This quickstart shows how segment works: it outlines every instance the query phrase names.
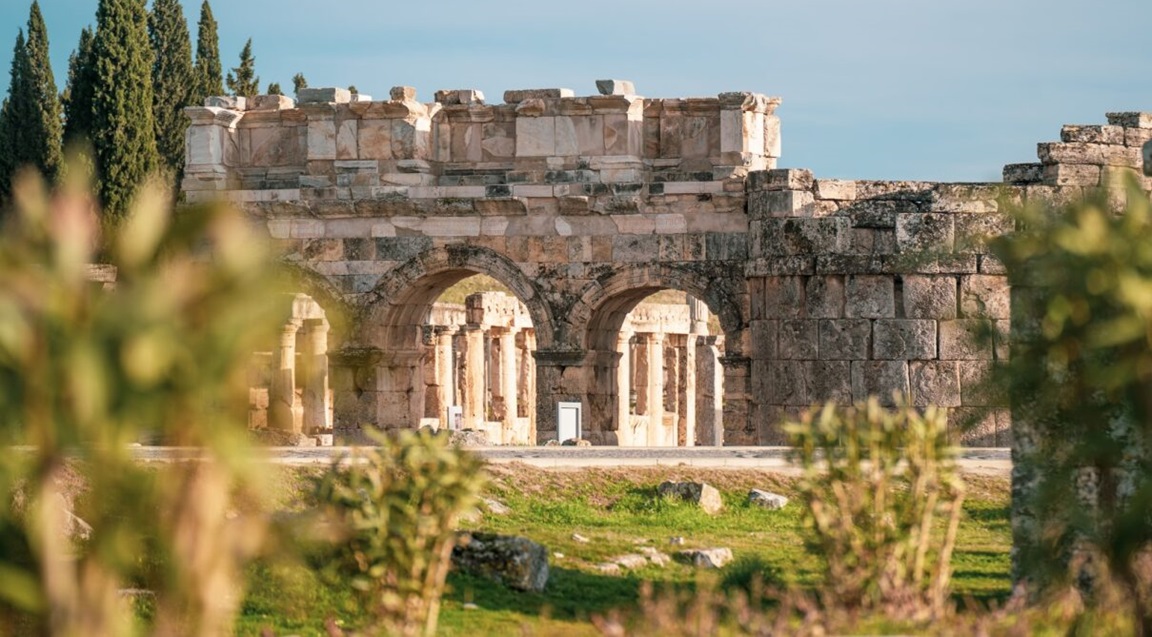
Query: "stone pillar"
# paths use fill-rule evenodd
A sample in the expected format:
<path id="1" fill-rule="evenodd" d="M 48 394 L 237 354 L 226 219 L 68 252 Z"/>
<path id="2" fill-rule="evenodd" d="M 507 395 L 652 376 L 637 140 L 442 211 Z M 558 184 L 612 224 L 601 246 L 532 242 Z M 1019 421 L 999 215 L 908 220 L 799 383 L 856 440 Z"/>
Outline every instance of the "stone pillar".
<path id="1" fill-rule="evenodd" d="M 665 333 L 663 350 L 664 358 L 664 384 L 663 399 L 665 424 L 662 428 L 664 440 L 663 444 L 667 446 L 680 446 L 684 444 L 683 433 L 680 428 L 683 392 L 681 345 L 683 338 L 681 334 L 671 334 Z"/>
<path id="2" fill-rule="evenodd" d="M 187 195 L 189 201 L 202 201 L 206 198 L 219 198 L 219 192 L 238 187 L 238 180 L 231 171 L 235 161 L 235 146 L 236 126 L 243 114 L 236 111 L 213 107 L 194 106 L 185 108 L 184 112 L 191 122 L 186 134 L 185 170 L 181 188 Z"/>
<path id="3" fill-rule="evenodd" d="M 503 444 L 509 444 L 515 442 L 516 436 L 518 409 L 518 377 L 516 335 L 516 329 L 510 328 L 502 331 L 499 337 L 500 359 L 501 393 L 504 405 L 503 422 Z"/>
<path id="4" fill-rule="evenodd" d="M 616 350 L 619 355 L 617 366 L 615 395 L 616 411 L 616 427 L 619 443 L 622 447 L 636 444 L 633 435 L 631 420 L 630 396 L 632 388 L 631 364 L 632 354 L 632 333 L 623 331 L 618 334 Z"/>
<path id="5" fill-rule="evenodd" d="M 303 401 L 303 432 L 310 435 L 330 433 L 332 426 L 329 387 L 328 342 L 329 325 L 325 321 L 312 319 L 305 322 L 303 362 L 305 366 Z"/>
<path id="6" fill-rule="evenodd" d="M 471 324 L 462 329 L 465 346 L 461 356 L 460 375 L 461 402 L 463 409 L 464 428 L 485 429 L 486 415 L 485 411 L 486 387 L 485 360 L 486 340 L 483 328 Z"/>
<path id="7" fill-rule="evenodd" d="M 291 321 L 282 326 L 279 345 L 273 363 L 273 375 L 269 395 L 269 426 L 276 429 L 298 433 L 302 430 L 302 415 L 296 403 L 296 336 L 301 326 L 301 322 Z"/>
<path id="8" fill-rule="evenodd" d="M 723 425 L 724 431 L 723 441 L 726 446 L 753 445 L 761 444 L 757 437 L 757 430 L 750 421 L 750 393 L 749 386 L 751 362 L 748 357 L 733 355 L 725 355 L 719 360 L 724 370 L 724 398 L 723 409 L 724 421 Z"/>
<path id="9" fill-rule="evenodd" d="M 646 348 L 648 372 L 647 377 L 647 394 L 648 398 L 647 413 L 649 420 L 647 439 L 648 446 L 661 446 L 667 444 L 664 422 L 664 335 L 660 333 L 650 333 L 645 335 L 647 344 Z"/>
<path id="10" fill-rule="evenodd" d="M 449 428 L 451 424 L 449 420 L 448 411 L 449 406 L 456 404 L 455 368 L 456 364 L 452 330 L 446 327 L 438 327 L 435 335 L 436 343 L 437 378 L 439 410 L 437 415 L 441 424 L 441 428 Z"/>
<path id="11" fill-rule="evenodd" d="M 711 314 L 705 302 L 693 296 L 687 295 L 687 304 L 689 308 L 690 330 L 690 334 L 705 335 L 709 335 L 709 328 L 708 324 Z"/>
<path id="12" fill-rule="evenodd" d="M 724 387 L 716 336 L 698 338 L 695 346 L 696 354 L 696 381 L 697 409 L 696 438 L 697 444 L 707 446 L 722 446 L 724 441 L 723 410 Z"/>
<path id="13" fill-rule="evenodd" d="M 589 376 L 587 380 L 587 400 L 585 409 L 583 437 L 595 444 L 607 444 L 614 445 L 619 443 L 619 422 L 617 418 L 617 389 L 618 367 L 621 356 L 617 351 L 589 351 L 585 363 Z"/>
<path id="14" fill-rule="evenodd" d="M 688 447 L 695 446 L 697 437 L 696 426 L 697 399 L 696 364 L 696 345 L 697 337 L 692 334 L 681 337 L 684 343 L 680 348 L 679 393 L 678 431 L 679 445 Z"/>
<path id="15" fill-rule="evenodd" d="M 558 432 L 556 417 L 557 402 L 585 402 L 586 390 L 585 385 L 586 373 L 583 365 L 586 357 L 584 350 L 565 349 L 545 350 L 538 350 L 534 352 L 536 376 L 536 441 L 541 444 L 551 440 L 557 440 Z"/>
<path id="16" fill-rule="evenodd" d="M 377 385 L 379 393 L 377 404 L 377 423 L 380 428 L 389 430 L 396 429 L 413 429 L 419 427 L 425 406 L 425 386 L 421 369 L 425 352 L 418 350 L 392 350 L 381 354 L 382 360 L 377 369 Z"/>
<path id="17" fill-rule="evenodd" d="M 651 345 L 649 333 L 637 333 L 634 354 L 635 366 L 632 372 L 632 388 L 636 393 L 635 414 L 645 416 L 649 415 L 650 393 L 650 385 L 649 381 L 650 371 L 650 361 L 649 352 Z M 646 433 L 643 441 L 646 445 L 648 438 Z"/>
<path id="18" fill-rule="evenodd" d="M 529 419 L 527 437 L 529 444 L 537 440 L 537 419 L 536 398 L 537 394 L 535 350 L 536 346 L 535 333 L 530 330 L 523 330 L 518 336 L 520 351 L 520 367 L 518 405 L 518 413 L 522 413 Z"/>

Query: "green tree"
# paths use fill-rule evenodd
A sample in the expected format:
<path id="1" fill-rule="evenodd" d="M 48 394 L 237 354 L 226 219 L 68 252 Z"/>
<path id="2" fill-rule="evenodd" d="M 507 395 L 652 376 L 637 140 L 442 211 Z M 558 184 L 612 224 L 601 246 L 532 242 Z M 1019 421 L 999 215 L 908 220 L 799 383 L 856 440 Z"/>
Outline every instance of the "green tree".
<path id="1" fill-rule="evenodd" d="M 130 201 L 140 186 L 158 166 L 155 130 L 152 114 L 153 102 L 152 76 L 153 56 L 148 37 L 147 14 L 143 0 L 101 0 L 97 12 L 97 27 L 93 45 L 94 82 L 92 136 L 101 202 L 106 215 L 118 220 L 126 214 Z"/>
<path id="2" fill-rule="evenodd" d="M 62 99 L 65 117 L 64 139 L 66 144 L 89 143 L 92 127 L 92 108 L 94 89 L 94 80 L 93 49 L 94 35 L 91 28 L 85 27 L 82 31 L 77 49 L 69 57 L 68 82 Z"/>
<path id="3" fill-rule="evenodd" d="M 294 91 L 297 95 L 303 89 L 308 87 L 308 83 L 303 73 L 298 73 L 293 76 L 292 80 L 294 87 Z"/>
<path id="4" fill-rule="evenodd" d="M 17 159 L 21 142 L 19 122 L 24 114 L 17 111 L 17 105 L 11 98 L 12 93 L 23 83 L 28 63 L 26 43 L 22 28 L 18 34 L 11 63 L 9 97 L 5 99 L 0 110 L 0 203 L 6 202 L 9 197 L 14 176 L 19 166 Z"/>
<path id="5" fill-rule="evenodd" d="M 179 175 L 184 161 L 185 137 L 188 121 L 182 109 L 190 104 L 194 74 L 190 38 L 186 21 L 179 0 L 155 0 L 149 18 L 149 34 L 155 59 L 152 70 L 153 90 L 153 113 L 157 148 L 163 167 L 172 175 Z"/>
<path id="6" fill-rule="evenodd" d="M 280 84 L 273 82 L 268 85 L 266 95 L 283 95 L 283 91 Z"/>
<path id="7" fill-rule="evenodd" d="M 239 66 L 234 68 L 227 74 L 226 83 L 233 95 L 240 97 L 251 97 L 259 94 L 259 78 L 254 72 L 255 59 L 252 52 L 252 41 L 249 37 L 240 54 Z"/>
<path id="8" fill-rule="evenodd" d="M 219 51 L 219 43 L 216 23 L 209 2 L 205 0 L 202 5 L 198 28 L 195 69 L 196 79 L 196 88 L 191 101 L 195 104 L 202 104 L 205 98 L 224 94 L 222 67 Z"/>

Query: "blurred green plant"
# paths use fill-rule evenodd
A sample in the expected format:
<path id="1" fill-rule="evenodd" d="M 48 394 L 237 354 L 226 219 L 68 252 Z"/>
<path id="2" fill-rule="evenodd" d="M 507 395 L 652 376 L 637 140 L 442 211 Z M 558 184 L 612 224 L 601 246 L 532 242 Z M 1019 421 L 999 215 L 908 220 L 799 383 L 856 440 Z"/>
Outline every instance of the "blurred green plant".
<path id="1" fill-rule="evenodd" d="M 826 560 L 822 596 L 831 608 L 898 609 L 902 617 L 943 616 L 950 586 L 951 558 L 961 517 L 965 489 L 954 464 L 954 449 L 948 444 L 945 412 L 931 406 L 921 411 L 899 398 L 895 409 L 886 409 L 874 398 L 849 408 L 831 403 L 806 411 L 798 421 L 786 424 L 794 459 L 804 472 L 798 486 L 804 506 L 808 548 Z"/>
<path id="2" fill-rule="evenodd" d="M 263 541 L 263 517 L 235 514 L 236 500 L 258 484 L 246 435 L 246 371 L 251 353 L 275 331 L 277 280 L 263 242 L 239 215 L 219 207 L 171 213 L 164 191 L 146 187 L 138 195 L 129 217 L 102 240 L 93 196 L 74 178 L 53 195 L 34 175 L 25 174 L 14 191 L 15 208 L 0 236 L 0 447 L 0 604 L 0 632 L 117 637 L 147 630 L 157 635 L 216 635 L 228 633 L 241 595 L 240 568 Z M 131 444 L 154 435 L 173 445 L 195 447 L 190 461 L 144 467 L 132 457 Z M 72 465 L 80 468 L 92 504 L 82 512 L 92 529 L 87 540 L 77 542 L 63 484 Z M 118 592 L 129 585 L 147 586 L 156 596 L 153 626 L 139 626 Z M 101 244 L 116 275 L 114 284 L 94 283 L 92 263 Z"/>
<path id="3" fill-rule="evenodd" d="M 1116 604 L 1115 593 L 1127 604 L 1141 635 L 1152 635 L 1152 432 L 1152 241 L 1152 210 L 1147 193 L 1135 179 L 1087 194 L 1083 200 L 1061 206 L 1037 200 L 1011 209 L 1019 230 L 989 243 L 993 252 L 1006 267 L 1013 290 L 1012 359 L 1003 367 L 1001 382 L 1010 387 L 1015 442 L 1013 491 L 1014 578 L 1031 586 L 1034 592 L 1053 592 L 1073 582 L 1103 605 Z"/>
<path id="4" fill-rule="evenodd" d="M 351 581 L 377 622 L 373 628 L 389 635 L 433 635 L 436 631 L 440 603 L 456 538 L 458 517 L 474 508 L 487 480 L 480 457 L 449 445 L 448 437 L 425 430 L 403 431 L 391 436 L 369 431 L 380 447 L 358 449 L 348 458 L 337 463 L 330 472 L 316 479 L 317 492 L 336 539 L 336 568 Z"/>

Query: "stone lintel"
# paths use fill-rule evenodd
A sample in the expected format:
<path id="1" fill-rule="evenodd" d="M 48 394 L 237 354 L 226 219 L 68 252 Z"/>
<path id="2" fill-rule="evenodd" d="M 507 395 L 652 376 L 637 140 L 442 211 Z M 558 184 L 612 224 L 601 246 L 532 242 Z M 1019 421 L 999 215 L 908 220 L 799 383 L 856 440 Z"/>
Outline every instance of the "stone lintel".
<path id="1" fill-rule="evenodd" d="M 298 100 L 301 105 L 312 104 L 339 103 L 342 104 L 351 102 L 351 92 L 346 89 L 334 87 L 326 87 L 324 88 L 305 88 L 300 90 L 298 94 Z"/>
<path id="2" fill-rule="evenodd" d="M 527 89 L 509 90 L 505 91 L 503 96 L 505 103 L 512 104 L 520 103 L 529 99 L 549 99 L 570 98 L 575 96 L 574 90 L 566 88 L 547 88 L 543 89 Z"/>

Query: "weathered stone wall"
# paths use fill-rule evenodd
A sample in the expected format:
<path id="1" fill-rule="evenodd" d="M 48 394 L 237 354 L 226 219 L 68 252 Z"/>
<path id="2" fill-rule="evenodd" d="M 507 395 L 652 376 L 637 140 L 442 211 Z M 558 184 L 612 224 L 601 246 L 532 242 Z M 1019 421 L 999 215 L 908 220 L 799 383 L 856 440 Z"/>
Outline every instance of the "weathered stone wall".
<path id="1" fill-rule="evenodd" d="M 357 101 L 335 88 L 307 91 L 298 107 L 281 97 L 192 109 L 184 190 L 191 201 L 224 195 L 265 223 L 308 292 L 326 307 L 345 310 L 351 320 L 333 331 L 336 424 L 376 423 L 391 427 L 416 427 L 428 406 L 421 339 L 432 304 L 444 288 L 473 273 L 489 274 L 504 283 L 526 306 L 536 337 L 535 411 L 538 441 L 554 438 L 556 401 L 582 401 L 588 435 L 596 444 L 615 444 L 631 414 L 621 409 L 621 330 L 628 312 L 652 292 L 669 287 L 691 293 L 717 315 L 724 332 L 722 444 L 777 444 L 780 418 L 822 399 L 848 401 L 902 390 L 918 404 L 935 403 L 965 412 L 995 401 L 975 390 L 995 359 L 1006 355 L 1010 299 L 1001 267 L 972 236 L 1008 231 L 1000 200 L 1068 199 L 1140 166 L 1140 148 L 1152 135 L 1152 115 L 1110 114 L 1108 126 L 1065 126 L 1060 142 L 1038 146 L 1040 163 L 1005 167 L 1005 185 L 827 180 L 802 170 L 775 170 L 780 151 L 779 100 L 750 93 L 725 93 L 715 98 L 654 100 L 638 97 L 627 83 L 605 82 L 602 96 L 576 97 L 564 89 L 507 92 L 504 105 L 486 105 L 476 91 L 441 91 L 432 105 L 416 102 L 412 89 L 397 87 L 388 101 Z M 1008 444 L 1008 416 L 995 409 L 963 442 L 982 445 Z M 979 347 L 968 336 L 992 326 L 1000 337 Z M 717 351 L 702 338 L 694 350 Z"/>

